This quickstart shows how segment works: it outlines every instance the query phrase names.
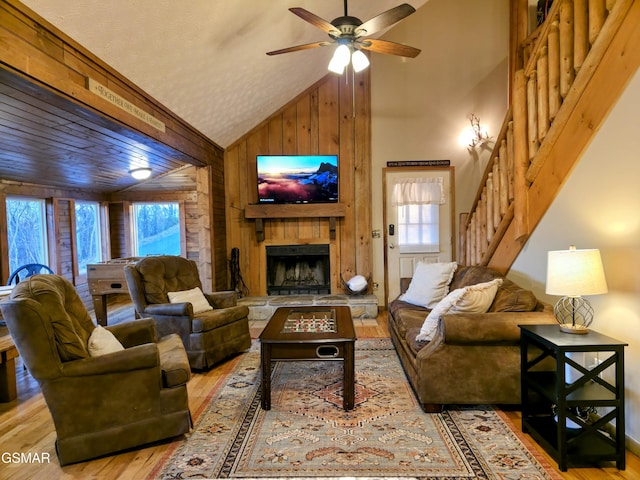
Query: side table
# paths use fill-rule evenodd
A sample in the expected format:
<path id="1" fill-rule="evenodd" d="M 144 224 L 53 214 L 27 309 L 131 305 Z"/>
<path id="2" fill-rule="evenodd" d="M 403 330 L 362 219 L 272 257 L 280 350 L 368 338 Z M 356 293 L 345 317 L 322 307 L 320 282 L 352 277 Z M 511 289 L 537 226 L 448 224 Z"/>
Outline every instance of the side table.
<path id="1" fill-rule="evenodd" d="M 615 461 L 618 469 L 625 470 L 624 362 L 624 348 L 627 344 L 591 330 L 586 334 L 568 334 L 560 331 L 558 325 L 520 325 L 521 339 L 522 430 L 530 435 L 557 461 L 560 471 L 566 471 L 569 463 Z M 592 369 L 576 363 L 571 357 L 572 352 L 592 352 L 598 355 L 598 362 Z M 540 362 L 549 356 L 555 360 L 556 371 L 541 369 Z M 585 419 L 576 414 L 576 409 L 597 408 L 596 413 Z M 580 376 L 568 384 L 567 365 Z"/>
<path id="2" fill-rule="evenodd" d="M 0 327 L 0 402 L 9 402 L 15 400 L 17 397 L 16 370 L 15 358 L 18 358 L 18 352 L 10 336 L 6 327 Z"/>

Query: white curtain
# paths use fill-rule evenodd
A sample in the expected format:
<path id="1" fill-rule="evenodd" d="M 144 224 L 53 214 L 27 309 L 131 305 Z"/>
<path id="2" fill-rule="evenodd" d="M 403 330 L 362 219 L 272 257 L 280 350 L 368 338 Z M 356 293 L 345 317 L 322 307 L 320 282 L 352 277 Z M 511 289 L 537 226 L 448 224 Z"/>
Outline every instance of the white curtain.
<path id="1" fill-rule="evenodd" d="M 445 204 L 444 183 L 444 177 L 432 177 L 430 178 L 406 178 L 398 179 L 394 185 L 392 196 L 392 206 L 414 205 L 435 204 Z"/>

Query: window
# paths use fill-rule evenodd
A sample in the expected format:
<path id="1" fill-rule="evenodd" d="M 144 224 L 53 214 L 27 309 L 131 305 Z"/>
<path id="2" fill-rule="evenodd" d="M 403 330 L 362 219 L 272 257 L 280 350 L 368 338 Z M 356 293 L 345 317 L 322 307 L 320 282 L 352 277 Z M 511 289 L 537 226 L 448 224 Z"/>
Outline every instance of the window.
<path id="1" fill-rule="evenodd" d="M 177 255 L 181 254 L 180 210 L 178 202 L 168 202 L 166 203 L 134 203 L 133 207 L 134 211 L 133 219 L 134 225 L 134 255 L 139 256 L 158 254 Z"/>
<path id="2" fill-rule="evenodd" d="M 439 241 L 440 232 L 439 223 L 439 208 L 445 201 L 443 185 L 445 180 L 441 177 L 430 177 L 428 178 L 401 178 L 394 184 L 392 196 L 392 204 L 397 208 L 398 244 L 400 253 L 428 253 L 439 252 L 440 248 Z"/>
<path id="3" fill-rule="evenodd" d="M 397 207 L 398 237 L 398 242 L 400 253 L 439 252 L 439 205 L 435 204 L 425 204 L 423 205 L 405 205 Z"/>
<path id="4" fill-rule="evenodd" d="M 102 261 L 100 226 L 100 215 L 99 204 L 96 202 L 75 201 L 76 235 L 76 240 L 78 267 L 79 274 L 83 275 L 87 273 L 87 263 L 96 263 Z"/>
<path id="5" fill-rule="evenodd" d="M 48 265 L 48 256 L 46 222 L 46 208 L 45 201 L 40 199 L 26 199 L 13 197 L 6 200 L 7 215 L 7 228 L 9 263 L 10 273 L 20 266 L 31 263 L 38 263 Z"/>

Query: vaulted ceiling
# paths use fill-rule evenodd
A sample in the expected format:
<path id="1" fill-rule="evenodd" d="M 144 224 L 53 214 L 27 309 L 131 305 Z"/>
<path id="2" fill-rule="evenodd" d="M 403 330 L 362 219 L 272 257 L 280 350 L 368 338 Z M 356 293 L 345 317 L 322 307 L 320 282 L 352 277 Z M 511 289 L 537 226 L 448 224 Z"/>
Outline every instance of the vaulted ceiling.
<path id="1" fill-rule="evenodd" d="M 327 74 L 327 64 L 334 49 L 322 48 L 270 57 L 265 52 L 285 47 L 328 39 L 327 34 L 288 11 L 289 7 L 300 6 L 329 21 L 344 14 L 344 3 L 339 0 L 200 0 L 185 2 L 170 0 L 76 0 L 22 0 L 25 4 L 122 74 L 222 147 L 226 147 L 291 99 Z M 352 0 L 348 5 L 349 14 L 365 21 L 401 3 L 397 0 Z M 417 9 L 427 0 L 411 0 L 411 4 Z"/>
<path id="2" fill-rule="evenodd" d="M 112 0 L 108 2 L 95 0 L 22 0 L 23 4 L 52 24 L 223 148 L 228 146 L 304 90 L 328 74 L 327 65 L 334 49 L 326 47 L 269 57 L 267 51 L 328 39 L 324 32 L 290 12 L 290 7 L 301 7 L 329 21 L 344 14 L 344 2 L 337 0 L 232 0 L 196 0 L 188 2 L 169 0 Z M 155 177 L 144 185 L 152 189 L 174 186 L 167 177 L 167 173 L 184 171 L 185 162 L 173 155 L 171 150 L 122 131 L 107 131 L 101 119 L 73 112 L 73 108 L 54 102 L 42 92 L 34 92 L 6 72 L 0 72 L 0 179 L 106 192 L 128 189 L 137 184 L 128 174 L 131 157 L 147 155 Z M 396 0 L 351 0 L 347 12 L 365 21 L 403 2 Z M 411 5 L 417 9 L 429 0 L 411 0 Z M 371 38 L 384 35 L 384 30 Z"/>

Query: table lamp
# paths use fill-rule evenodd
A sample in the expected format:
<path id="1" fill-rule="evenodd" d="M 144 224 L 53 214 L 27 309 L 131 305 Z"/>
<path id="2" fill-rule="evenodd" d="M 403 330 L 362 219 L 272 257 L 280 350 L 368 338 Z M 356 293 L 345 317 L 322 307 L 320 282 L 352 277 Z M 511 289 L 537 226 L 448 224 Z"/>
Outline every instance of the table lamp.
<path id="1" fill-rule="evenodd" d="M 554 313 L 562 331 L 566 333 L 585 334 L 593 319 L 593 309 L 589 301 L 581 296 L 607 293 L 607 286 L 599 249 L 577 249 L 573 245 L 568 250 L 548 251 L 546 294 L 563 296 L 554 306 Z"/>

